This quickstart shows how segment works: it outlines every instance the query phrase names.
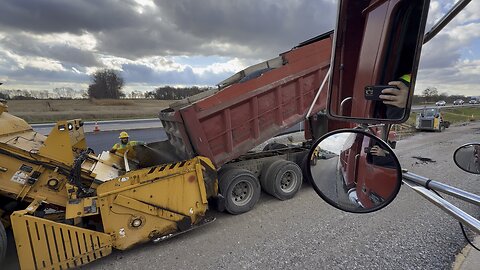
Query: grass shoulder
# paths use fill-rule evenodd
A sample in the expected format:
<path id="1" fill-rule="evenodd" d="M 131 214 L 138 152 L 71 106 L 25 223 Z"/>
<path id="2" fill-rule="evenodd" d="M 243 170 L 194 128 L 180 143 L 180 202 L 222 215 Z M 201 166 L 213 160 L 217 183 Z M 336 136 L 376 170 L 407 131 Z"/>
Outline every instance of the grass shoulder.
<path id="1" fill-rule="evenodd" d="M 30 123 L 34 123 L 53 122 L 64 119 L 74 119 L 79 118 L 87 121 L 129 119 L 155 118 L 161 110 L 167 108 L 173 101 L 146 99 L 129 99 L 111 100 L 107 99 L 103 100 L 76 99 L 74 100 L 12 100 L 8 101 L 8 109 L 10 113 L 24 119 Z"/>

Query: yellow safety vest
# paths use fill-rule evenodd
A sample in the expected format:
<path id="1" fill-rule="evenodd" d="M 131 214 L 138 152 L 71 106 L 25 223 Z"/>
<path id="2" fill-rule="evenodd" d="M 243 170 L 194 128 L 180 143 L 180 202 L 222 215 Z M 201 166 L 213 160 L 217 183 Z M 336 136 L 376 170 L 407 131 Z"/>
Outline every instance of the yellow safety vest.
<path id="1" fill-rule="evenodd" d="M 409 83 L 411 82 L 411 74 L 406 74 L 402 76 L 401 75 L 400 79 L 405 81 Z"/>
<path id="2" fill-rule="evenodd" d="M 134 148 L 132 147 L 139 144 L 139 142 L 135 141 L 130 141 L 126 143 L 128 144 L 116 143 L 112 148 L 114 151 L 115 149 L 115 152 L 121 155 L 123 155 L 124 154 L 126 150 L 130 150 L 130 151 Z"/>

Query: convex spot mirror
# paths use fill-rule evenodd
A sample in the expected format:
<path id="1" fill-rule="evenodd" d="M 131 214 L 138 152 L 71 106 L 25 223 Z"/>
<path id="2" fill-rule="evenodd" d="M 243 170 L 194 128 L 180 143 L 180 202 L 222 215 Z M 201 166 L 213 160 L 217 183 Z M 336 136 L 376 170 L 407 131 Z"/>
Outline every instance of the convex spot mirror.
<path id="1" fill-rule="evenodd" d="M 470 143 L 472 144 L 467 144 L 460 147 L 454 152 L 454 161 L 457 166 L 463 170 L 470 173 L 476 174 L 480 174 L 480 143 Z"/>
<path id="2" fill-rule="evenodd" d="M 311 161 L 307 169 L 309 179 L 316 193 L 329 204 L 344 211 L 358 213 L 365 213 L 378 210 L 386 206 L 395 198 L 399 191 L 402 177 L 400 164 L 392 149 L 383 141 L 371 134 L 361 130 L 339 130 L 327 134 L 317 140 L 308 154 Z"/>
<path id="3" fill-rule="evenodd" d="M 330 117 L 353 121 L 361 119 L 363 123 L 371 123 L 384 122 L 397 123 L 405 121 L 408 117 L 411 104 L 425 28 L 430 0 L 340 0 L 339 5 L 331 63 L 331 73 L 329 85 L 328 106 L 327 112 Z"/>

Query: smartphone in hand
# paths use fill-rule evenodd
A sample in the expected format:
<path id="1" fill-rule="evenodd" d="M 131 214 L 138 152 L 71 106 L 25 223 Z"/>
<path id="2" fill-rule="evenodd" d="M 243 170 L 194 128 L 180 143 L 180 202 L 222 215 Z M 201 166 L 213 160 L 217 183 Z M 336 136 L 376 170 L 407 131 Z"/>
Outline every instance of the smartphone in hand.
<path id="1" fill-rule="evenodd" d="M 364 96 L 366 100 L 379 101 L 383 100 L 379 97 L 381 95 L 383 90 L 389 88 L 393 88 L 398 89 L 397 87 L 389 85 L 374 85 L 370 86 L 366 86 L 364 90 Z"/>

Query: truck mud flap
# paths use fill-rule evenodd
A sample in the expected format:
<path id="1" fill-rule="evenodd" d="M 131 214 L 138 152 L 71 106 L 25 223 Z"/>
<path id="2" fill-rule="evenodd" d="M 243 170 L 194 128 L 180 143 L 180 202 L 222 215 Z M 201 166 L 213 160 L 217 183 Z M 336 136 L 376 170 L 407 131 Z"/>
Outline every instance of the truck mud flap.
<path id="1" fill-rule="evenodd" d="M 21 269 L 63 269 L 74 268 L 83 265 L 110 254 L 112 250 L 112 239 L 110 235 L 44 219 L 28 215 L 25 211 L 16 211 L 11 216 L 12 226 L 14 234 L 19 261 Z"/>

